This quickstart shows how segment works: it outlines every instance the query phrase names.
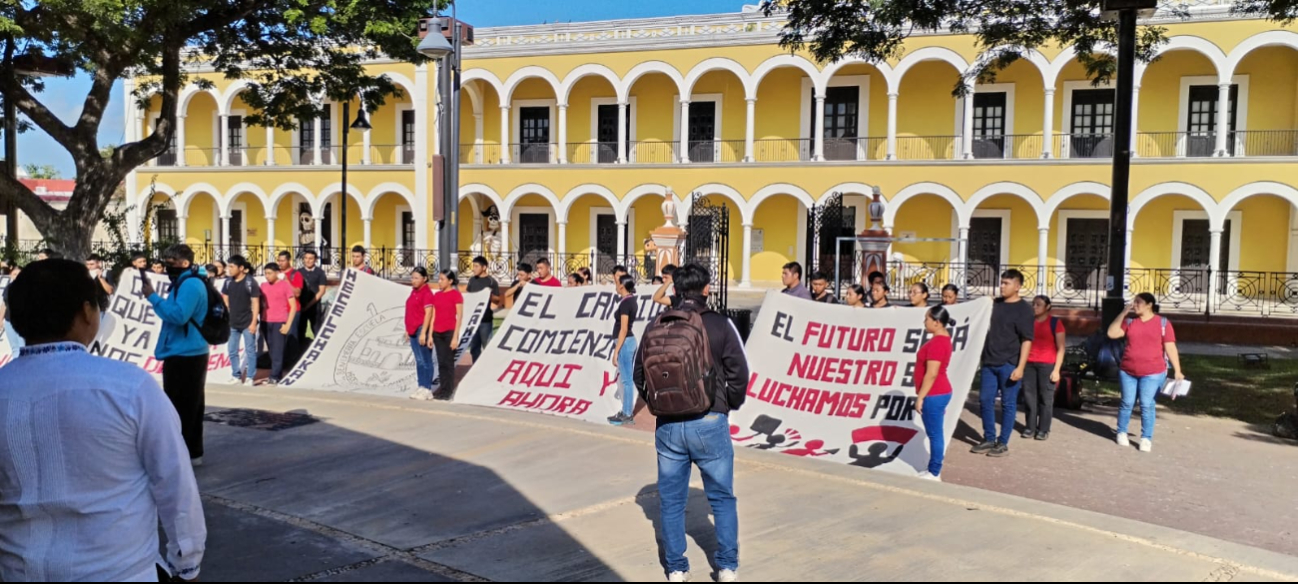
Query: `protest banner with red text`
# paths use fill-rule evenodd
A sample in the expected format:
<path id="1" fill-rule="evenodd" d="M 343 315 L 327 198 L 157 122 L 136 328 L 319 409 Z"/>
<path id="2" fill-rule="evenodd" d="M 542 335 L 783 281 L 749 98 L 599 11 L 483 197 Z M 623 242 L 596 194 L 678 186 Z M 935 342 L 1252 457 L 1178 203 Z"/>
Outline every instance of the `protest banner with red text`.
<path id="1" fill-rule="evenodd" d="M 929 338 L 924 327 L 926 308 L 861 309 L 812 302 L 773 292 L 768 293 L 746 346 L 751 373 L 745 406 L 731 416 L 731 437 L 736 446 L 810 457 L 913 476 L 928 467 L 929 441 L 914 407 L 918 389 L 914 384 L 917 351 Z M 992 311 L 992 301 L 984 299 L 947 307 L 957 324 L 950 329 L 954 352 L 947 372 L 954 391 L 945 421 L 944 435 L 948 446 L 979 365 Z"/>

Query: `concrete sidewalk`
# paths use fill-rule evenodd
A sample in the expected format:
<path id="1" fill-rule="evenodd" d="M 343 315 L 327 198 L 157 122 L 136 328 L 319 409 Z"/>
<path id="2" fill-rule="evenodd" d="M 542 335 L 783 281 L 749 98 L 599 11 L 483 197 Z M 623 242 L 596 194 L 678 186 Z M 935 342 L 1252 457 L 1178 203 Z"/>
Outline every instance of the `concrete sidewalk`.
<path id="1" fill-rule="evenodd" d="M 203 576 L 205 581 L 454 581 L 508 580 L 655 581 L 664 578 L 654 531 L 658 513 L 652 435 L 545 416 L 435 403 L 283 389 L 215 387 L 208 392 L 209 413 L 226 423 L 207 423 L 206 465 L 197 472 L 205 498 L 210 534 Z M 1017 581 L 1093 580 L 1298 581 L 1298 558 L 1111 516 L 964 487 L 934 483 L 778 454 L 740 452 L 736 480 L 740 506 L 742 576 L 748 581 L 859 580 L 1003 580 L 1007 574 Z M 695 581 L 709 580 L 708 552 L 716 547 L 697 473 L 687 523 Z M 308 414 L 318 422 L 292 416 L 265 418 L 238 409 Z M 1122 497 L 1123 485 L 1115 483 L 1113 497 Z"/>

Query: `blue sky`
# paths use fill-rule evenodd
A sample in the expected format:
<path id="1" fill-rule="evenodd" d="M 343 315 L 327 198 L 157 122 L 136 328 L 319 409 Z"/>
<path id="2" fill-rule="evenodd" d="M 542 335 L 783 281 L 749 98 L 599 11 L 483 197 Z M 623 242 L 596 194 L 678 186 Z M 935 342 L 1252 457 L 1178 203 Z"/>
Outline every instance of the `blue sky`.
<path id="1" fill-rule="evenodd" d="M 549 0 L 538 2 L 519 0 L 461 0 L 459 18 L 478 27 L 535 24 L 550 22 L 582 21 L 713 13 L 739 12 L 744 4 L 758 4 L 759 0 L 658 0 L 649 2 L 616 0 Z M 19 164 L 54 165 L 65 178 L 72 178 L 76 172 L 71 157 L 55 141 L 37 129 L 19 135 Z M 41 100 L 66 122 L 71 123 L 79 113 L 89 87 L 89 78 L 83 74 L 71 79 L 48 81 Z M 120 81 L 114 88 L 111 102 L 100 128 L 99 139 L 101 145 L 120 144 L 123 140 L 123 93 Z"/>

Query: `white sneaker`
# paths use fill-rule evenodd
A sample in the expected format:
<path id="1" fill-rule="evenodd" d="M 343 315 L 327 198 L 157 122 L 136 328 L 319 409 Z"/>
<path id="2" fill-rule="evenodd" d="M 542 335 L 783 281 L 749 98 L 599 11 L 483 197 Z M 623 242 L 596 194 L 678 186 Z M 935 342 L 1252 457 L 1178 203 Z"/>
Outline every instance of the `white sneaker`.
<path id="1" fill-rule="evenodd" d="M 203 457 L 198 457 L 196 458 L 191 458 L 191 467 L 201 467 L 203 464 Z"/>
<path id="2" fill-rule="evenodd" d="M 428 390 L 424 388 L 420 388 L 408 396 L 410 399 L 419 400 L 428 400 L 432 399 L 432 393 Z"/>
<path id="3" fill-rule="evenodd" d="M 1121 447 L 1130 447 L 1130 443 L 1128 435 L 1124 433 L 1120 433 L 1117 437 L 1117 444 Z"/>
<path id="4" fill-rule="evenodd" d="M 690 572 L 671 572 L 668 576 L 668 582 L 688 582 L 690 579 Z"/>
<path id="5" fill-rule="evenodd" d="M 922 480 L 925 480 L 938 482 L 942 482 L 940 476 L 936 476 L 926 471 L 917 476 Z"/>
<path id="6" fill-rule="evenodd" d="M 739 582 L 737 571 L 726 569 L 718 571 L 717 582 Z"/>
<path id="7" fill-rule="evenodd" d="M 222 384 L 227 385 L 237 386 L 242 385 L 242 380 L 238 377 L 233 376 Z"/>
<path id="8" fill-rule="evenodd" d="M 1152 440 L 1143 438 L 1142 437 L 1139 447 L 1140 452 L 1148 453 L 1152 452 Z"/>

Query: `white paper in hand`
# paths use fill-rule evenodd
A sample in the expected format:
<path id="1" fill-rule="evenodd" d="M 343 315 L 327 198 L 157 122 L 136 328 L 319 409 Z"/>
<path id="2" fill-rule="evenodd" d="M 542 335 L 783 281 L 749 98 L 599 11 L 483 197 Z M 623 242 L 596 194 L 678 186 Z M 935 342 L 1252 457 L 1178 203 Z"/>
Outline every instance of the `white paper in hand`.
<path id="1" fill-rule="evenodd" d="M 1174 399 L 1187 396 L 1190 391 L 1192 384 L 1188 379 L 1179 381 L 1170 378 L 1161 392 L 1164 396 L 1172 397 Z"/>

